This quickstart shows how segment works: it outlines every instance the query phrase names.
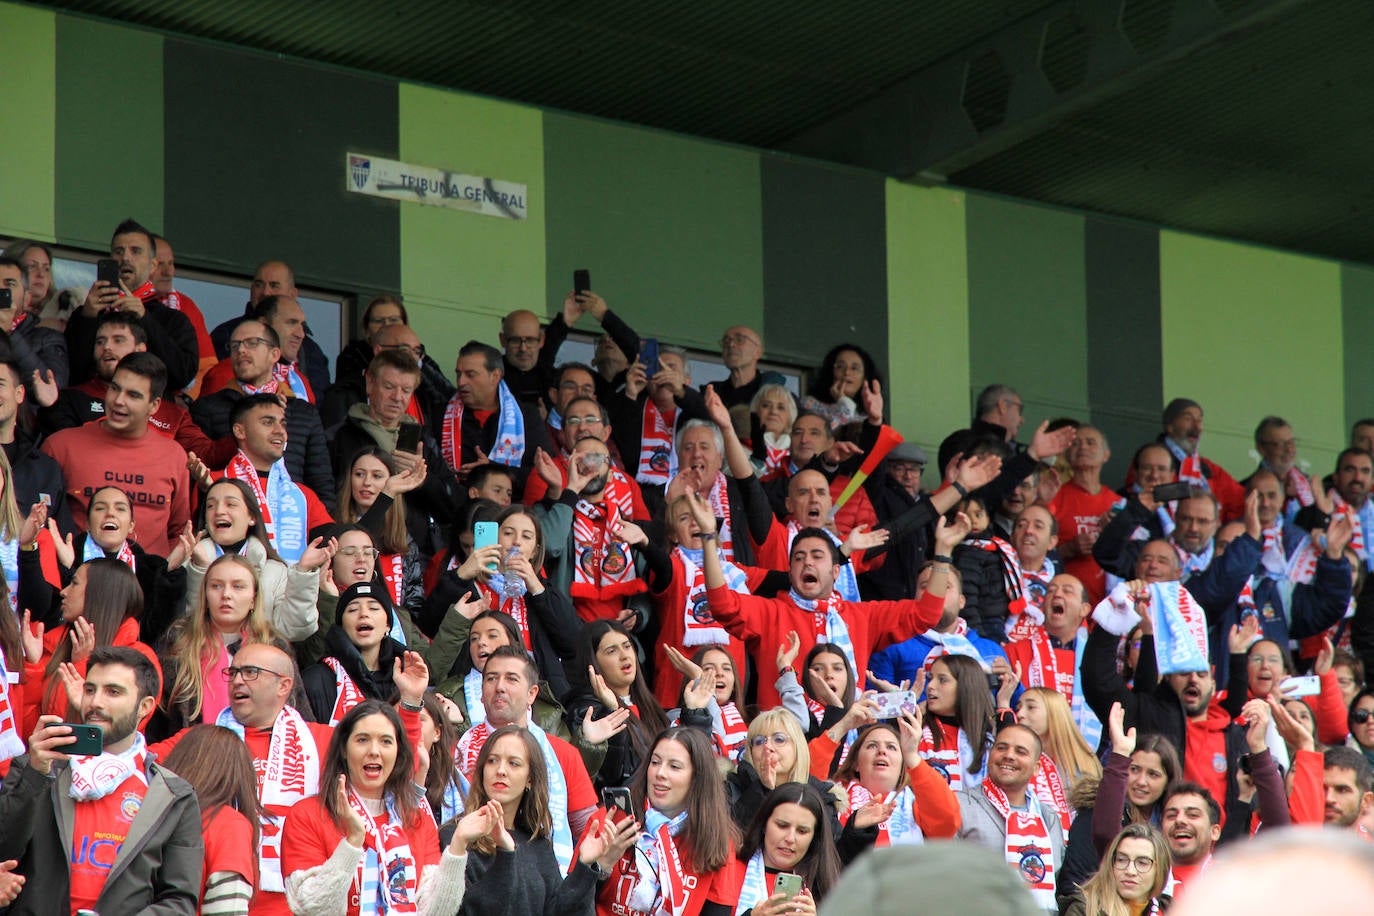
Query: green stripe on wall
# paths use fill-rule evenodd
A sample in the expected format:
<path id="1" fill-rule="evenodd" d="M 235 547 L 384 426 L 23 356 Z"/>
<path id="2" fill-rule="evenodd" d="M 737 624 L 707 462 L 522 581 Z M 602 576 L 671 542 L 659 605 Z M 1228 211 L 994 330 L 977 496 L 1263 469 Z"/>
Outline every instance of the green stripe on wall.
<path id="1" fill-rule="evenodd" d="M 164 223 L 163 39 L 156 34 L 66 16 L 57 18 L 55 236 L 64 243 L 107 252 L 113 228 L 130 215 L 156 232 Z"/>
<path id="2" fill-rule="evenodd" d="M 1374 356 L 1371 352 L 1371 344 L 1374 340 L 1374 268 L 1344 264 L 1341 268 L 1342 325 L 1345 378 L 1344 428 L 1348 431 L 1356 421 L 1374 416 Z"/>
<path id="3" fill-rule="evenodd" d="M 1344 440 L 1344 357 L 1340 347 L 1328 343 L 1342 326 L 1341 268 L 1336 262 L 1166 231 L 1160 233 L 1163 398 L 1190 397 L 1203 404 L 1206 424 L 1201 451 L 1240 479 L 1250 474 L 1258 460 L 1253 455 L 1253 428 L 1264 415 L 1273 413 L 1289 420 L 1300 443 L 1299 458 L 1325 473 Z"/>
<path id="4" fill-rule="evenodd" d="M 545 241 L 544 144 L 541 113 L 534 108 L 405 84 L 399 86 L 399 140 L 401 161 L 527 185 L 529 218 L 520 222 L 451 209 L 399 202 L 402 287 L 412 323 L 447 373 L 454 367 L 457 349 L 471 337 L 496 345 L 500 316 L 521 307 L 545 314 L 544 249 Z"/>
<path id="5" fill-rule="evenodd" d="M 974 391 L 966 402 L 970 408 L 978 390 L 992 383 L 1008 384 L 1019 391 L 1025 404 L 1025 422 L 1019 439 L 1026 442 L 1040 420 L 1066 415 L 1087 419 L 1088 411 L 1086 304 L 1084 265 L 1084 216 L 985 196 L 969 195 L 967 207 L 971 384 Z"/>
<path id="6" fill-rule="evenodd" d="M 965 426 L 969 418 L 966 406 L 970 384 L 968 305 L 969 301 L 964 192 L 944 188 L 924 189 L 893 180 L 886 184 L 888 325 L 892 353 L 902 355 L 890 360 L 887 396 L 893 426 L 909 440 L 925 446 L 932 465 L 940 442 L 948 432 Z"/>
<path id="7" fill-rule="evenodd" d="M 55 70 L 56 17 L 50 11 L 0 4 L 0 35 L 5 37 L 4 91 L 0 93 L 0 123 L 8 126 L 0 178 L 0 234 L 52 241 L 55 235 L 53 209 L 54 185 L 55 128 L 51 114 L 56 108 Z"/>
<path id="8" fill-rule="evenodd" d="M 574 269 L 589 269 L 592 286 L 640 335 L 715 351 L 725 326 L 744 323 L 762 330 L 763 292 L 759 155 L 752 152 L 660 132 L 549 113 L 544 121 L 548 211 L 546 298 L 550 309 L 558 307 L 571 289 Z M 579 327 L 592 330 L 596 323 L 585 317 Z"/>

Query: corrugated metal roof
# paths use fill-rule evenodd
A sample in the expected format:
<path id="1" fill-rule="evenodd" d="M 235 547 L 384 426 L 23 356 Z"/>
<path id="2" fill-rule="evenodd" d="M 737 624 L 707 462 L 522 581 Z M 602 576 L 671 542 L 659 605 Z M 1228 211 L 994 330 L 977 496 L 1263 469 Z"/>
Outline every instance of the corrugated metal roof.
<path id="1" fill-rule="evenodd" d="M 1053 5 L 1047 0 L 847 0 L 698 0 L 689 4 L 615 0 L 319 0 L 51 0 L 50 7 L 380 74 L 765 148 L 775 146 L 1016 21 Z M 1373 5 L 1366 0 L 1319 0 L 1209 46 L 1019 143 L 950 176 L 954 184 L 1347 258 L 1374 262 L 1374 184 L 1365 161 L 1374 142 Z M 1171 0 L 1129 0 L 1120 20 L 1136 47 L 1159 43 L 1168 29 Z M 1081 76 L 1085 49 L 1069 23 L 1059 22 L 1045 70 L 1067 86 Z M 1245 8 L 1256 0 L 1210 0 L 1226 13 Z"/>

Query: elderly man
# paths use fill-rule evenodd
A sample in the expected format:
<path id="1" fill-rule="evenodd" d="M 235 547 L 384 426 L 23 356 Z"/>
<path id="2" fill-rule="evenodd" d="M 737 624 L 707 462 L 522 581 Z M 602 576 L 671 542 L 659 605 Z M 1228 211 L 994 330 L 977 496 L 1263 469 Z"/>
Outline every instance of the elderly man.
<path id="1" fill-rule="evenodd" d="M 357 360 L 365 354 L 367 361 L 383 350 L 392 350 L 416 360 L 421 371 L 419 384 L 406 407 L 406 413 L 422 425 L 433 415 L 441 413 L 457 390 L 429 355 L 415 331 L 405 322 L 391 322 L 371 329 L 366 340 L 350 345 L 347 363 L 341 353 L 338 369 L 340 375 L 321 400 L 319 408 L 322 422 L 327 430 L 341 424 L 354 404 L 366 401 L 366 363 L 357 367 Z"/>
<path id="2" fill-rule="evenodd" d="M 282 260 L 267 260 L 258 265 L 250 286 L 249 300 L 245 306 L 243 317 L 263 317 L 256 312 L 259 302 L 266 296 L 281 296 L 298 301 L 299 297 L 294 270 Z M 297 361 L 314 392 L 323 393 L 330 385 L 329 364 L 323 351 L 310 335 L 308 327 L 303 327 L 305 337 L 301 343 Z M 230 318 L 213 329 L 210 334 L 217 356 L 222 359 L 229 355 L 227 347 L 230 334 L 238 319 Z"/>
<path id="3" fill-rule="evenodd" d="M 1256 471 L 1267 470 L 1273 473 L 1280 482 L 1285 496 L 1284 515 L 1286 520 L 1291 521 L 1300 509 L 1313 503 L 1315 499 L 1311 482 L 1301 469 L 1297 458 L 1298 444 L 1291 426 L 1284 418 L 1270 415 L 1263 418 L 1256 427 L 1254 434 L 1255 446 L 1261 457 L 1260 464 Z M 1248 488 L 1255 474 L 1241 481 L 1241 485 Z"/>
<path id="4" fill-rule="evenodd" d="M 638 351 L 639 339 L 635 332 L 611 310 L 603 299 L 592 291 L 567 294 L 561 309 L 546 326 L 541 327 L 539 317 L 529 310 L 515 310 L 502 319 L 500 338 L 503 354 L 504 377 L 513 394 L 522 403 L 536 405 L 547 396 L 548 390 L 554 383 L 557 354 L 569 332 L 584 314 L 590 314 L 601 326 L 607 337 L 632 359 Z M 596 392 L 602 398 L 610 392 L 607 387 Z"/>
<path id="5" fill-rule="evenodd" d="M 761 387 L 766 384 L 781 384 L 785 381 L 779 372 L 759 372 L 758 364 L 763 354 L 763 343 L 759 333 L 748 326 L 736 326 L 726 329 L 721 338 L 721 361 L 729 372 L 728 378 L 711 384 L 728 409 L 737 405 L 748 405 Z"/>
<path id="6" fill-rule="evenodd" d="M 1174 398 L 1165 408 L 1163 415 L 1163 431 L 1156 441 L 1165 446 L 1178 463 L 1178 479 L 1213 493 L 1220 504 L 1223 522 L 1239 518 L 1244 510 L 1244 490 L 1227 471 L 1199 454 L 1200 438 L 1204 428 L 1204 414 L 1200 403 L 1187 398 Z M 1127 485 L 1133 480 L 1128 476 Z"/>

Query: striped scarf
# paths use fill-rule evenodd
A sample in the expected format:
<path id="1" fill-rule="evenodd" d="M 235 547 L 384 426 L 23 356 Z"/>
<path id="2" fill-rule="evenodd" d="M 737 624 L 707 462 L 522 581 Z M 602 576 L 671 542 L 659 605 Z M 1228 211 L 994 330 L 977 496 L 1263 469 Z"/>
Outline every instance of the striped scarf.
<path id="1" fill-rule="evenodd" d="M 918 751 L 921 757 L 937 771 L 948 783 L 952 791 L 977 788 L 983 781 L 986 765 L 985 761 L 981 762 L 977 771 L 972 770 L 974 751 L 964 730 L 933 716 L 929 716 L 935 727 L 940 729 L 941 735 L 940 747 L 936 748 L 931 724 L 924 725 Z"/>
<path id="2" fill-rule="evenodd" d="M 9 671 L 4 653 L 0 649 L 0 689 L 0 761 L 8 760 L 25 753 L 27 746 L 25 740 L 19 735 L 10 694 L 11 685 L 19 682 L 20 672 Z"/>
<path id="3" fill-rule="evenodd" d="M 675 408 L 666 414 L 658 409 L 651 398 L 646 398 L 641 429 L 641 447 L 636 468 L 635 479 L 642 483 L 665 486 L 677 473 L 678 463 L 674 443 L 674 429 L 679 411 Z"/>
<path id="4" fill-rule="evenodd" d="M 271 467 L 265 484 L 255 467 L 245 453 L 240 449 L 225 468 L 224 477 L 242 480 L 252 489 L 258 502 L 270 543 L 288 566 L 293 566 L 298 562 L 308 546 L 308 504 L 303 492 L 292 481 L 284 459 L 278 459 Z"/>
<path id="5" fill-rule="evenodd" d="M 689 885 L 687 872 L 673 839 L 687 826 L 687 811 L 670 819 L 649 805 L 646 810 L 643 829 L 636 844 L 637 850 L 652 867 L 641 870 L 631 892 L 628 903 L 631 910 L 661 916 L 681 916 L 685 912 L 689 895 L 698 882 Z"/>
<path id="6" fill-rule="evenodd" d="M 729 645 L 729 635 L 712 616 L 706 595 L 707 591 L 703 571 L 703 552 L 678 545 L 673 551 L 673 556 L 679 565 L 683 583 L 686 587 L 683 612 L 684 618 L 684 633 L 682 639 L 684 646 L 718 645 Z M 742 595 L 750 594 L 744 571 L 729 560 L 721 557 L 721 566 L 726 585 L 730 590 Z"/>
<path id="7" fill-rule="evenodd" d="M 338 659 L 331 655 L 322 660 L 334 673 L 336 679 L 335 702 L 327 724 L 335 727 L 351 709 L 363 702 L 366 698 Z"/>
<path id="8" fill-rule="evenodd" d="M 833 589 L 829 595 L 817 600 L 805 599 L 792 588 L 789 592 L 789 598 L 797 608 L 809 613 L 812 619 L 814 640 L 817 644 L 826 643 L 835 645 L 846 657 L 852 671 L 858 672 L 854 654 L 854 649 L 847 625 L 840 613 L 841 598 Z"/>
<path id="9" fill-rule="evenodd" d="M 861 600 L 856 576 L 852 562 L 842 564 L 834 583 L 834 590 L 847 601 L 856 602 Z M 788 534 L 788 549 L 789 555 L 797 535 L 802 529 L 795 521 L 789 520 L 786 526 Z M 841 546 L 843 542 L 836 534 L 828 529 L 823 528 L 833 544 L 837 547 Z"/>
<path id="10" fill-rule="evenodd" d="M 1042 753 L 1039 762 L 1039 768 L 1029 787 L 1035 796 L 1058 813 L 1062 829 L 1066 835 L 1072 825 L 1073 810 L 1069 803 L 1057 765 L 1051 757 Z"/>
<path id="11" fill-rule="evenodd" d="M 358 890 L 358 916 L 417 913 L 418 873 L 401 818 L 392 797 L 388 796 L 385 801 L 387 820 L 380 824 L 372 816 L 354 790 L 350 789 L 348 799 L 349 806 L 362 820 L 365 828 L 364 859 L 359 865 L 353 883 Z"/>
<path id="12" fill-rule="evenodd" d="M 603 500 L 597 504 L 581 498 L 576 505 L 573 522 L 573 543 L 576 559 L 570 593 L 573 598 L 607 599 L 635 594 L 644 591 L 644 584 L 638 577 L 631 546 L 613 534 L 622 518 L 630 519 L 632 507 L 629 493 L 618 486 L 608 477 Z"/>
<path id="13" fill-rule="evenodd" d="M 979 549 L 996 552 L 1001 564 L 1004 586 L 1008 600 L 1009 614 L 1018 616 L 1026 605 L 1026 585 L 1018 557 L 1012 545 L 1004 539 L 996 536 L 978 536 L 965 539 L 964 544 Z"/>
<path id="14" fill-rule="evenodd" d="M 526 434 L 524 416 L 517 401 L 504 380 L 498 383 L 498 423 L 495 436 L 495 442 L 487 456 L 491 462 L 517 468 L 523 460 L 526 446 Z M 465 411 L 460 395 L 455 394 L 446 407 L 440 431 L 440 445 L 442 457 L 452 470 L 456 471 L 462 466 L 462 422 Z"/>
<path id="15" fill-rule="evenodd" d="M 1047 827 L 1036 798 L 1028 792 L 1026 812 L 1013 809 L 1004 791 L 987 779 L 982 786 L 985 796 L 1005 819 L 1005 834 L 1004 852 L 1006 861 L 1019 873 L 1039 908 L 1056 913 L 1058 908 L 1055 899 L 1055 879 L 1056 865 Z"/>
<path id="16" fill-rule="evenodd" d="M 915 797 L 912 788 L 908 786 L 895 793 L 896 803 L 890 816 L 878 826 L 878 836 L 874 844 L 876 848 L 900 845 L 918 845 L 924 843 L 924 834 L 914 818 Z M 893 792 L 881 799 L 857 781 L 844 787 L 848 797 L 849 810 L 854 812 L 874 799 L 882 800 L 892 797 Z"/>

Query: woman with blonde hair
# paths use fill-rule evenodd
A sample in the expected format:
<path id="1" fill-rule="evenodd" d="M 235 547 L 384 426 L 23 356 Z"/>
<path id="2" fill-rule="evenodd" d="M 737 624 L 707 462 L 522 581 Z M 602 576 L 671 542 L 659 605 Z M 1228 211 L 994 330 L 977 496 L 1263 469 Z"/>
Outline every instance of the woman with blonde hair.
<path id="1" fill-rule="evenodd" d="M 1101 764 L 1074 723 L 1070 706 L 1063 696 L 1053 688 L 1033 687 L 1023 691 L 1017 710 L 1018 723 L 1028 726 L 1040 739 L 1043 748 L 1039 770 L 1031 785 L 1038 798 L 1054 806 L 1060 813 L 1062 826 L 1067 833 L 1075 812 L 1069 801 L 1075 786 L 1085 777 L 1098 781 L 1102 774 Z"/>
<path id="2" fill-rule="evenodd" d="M 827 800 L 832 824 L 832 836 L 839 836 L 838 814 L 841 805 L 834 791 L 834 784 L 813 776 L 811 772 L 811 754 L 796 716 L 781 706 L 758 714 L 749 725 L 742 755 L 736 770 L 727 775 L 725 782 L 732 818 L 742 830 L 750 824 L 766 796 L 775 788 L 788 782 L 811 785 Z"/>
<path id="3" fill-rule="evenodd" d="M 1147 824 L 1136 823 L 1123 828 L 1112 841 L 1103 857 L 1098 871 L 1081 886 L 1064 909 L 1064 916 L 1155 916 L 1168 910 L 1173 900 L 1163 892 L 1171 867 L 1169 848 L 1162 834 Z"/>

